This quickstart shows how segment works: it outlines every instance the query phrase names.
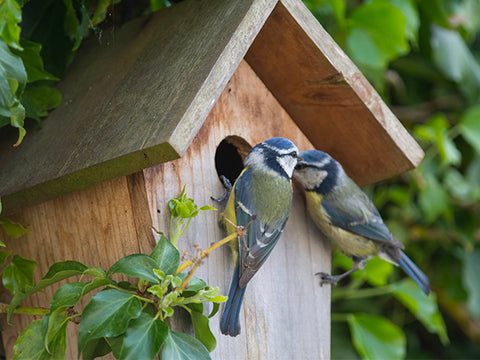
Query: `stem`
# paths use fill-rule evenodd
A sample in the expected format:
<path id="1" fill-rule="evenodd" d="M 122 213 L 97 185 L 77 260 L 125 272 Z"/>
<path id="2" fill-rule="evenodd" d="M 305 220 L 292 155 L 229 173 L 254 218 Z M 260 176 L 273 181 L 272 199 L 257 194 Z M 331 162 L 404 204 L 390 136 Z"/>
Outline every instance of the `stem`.
<path id="1" fill-rule="evenodd" d="M 181 291 L 185 288 L 193 276 L 193 275 L 198 267 L 199 267 L 199 264 L 197 262 L 192 269 L 189 272 L 187 276 L 180 286 L 176 289 L 176 290 L 180 292 Z"/>
<path id="2" fill-rule="evenodd" d="M 49 313 L 50 310 L 46 308 L 21 307 L 20 307 L 16 307 L 13 313 L 18 314 L 23 314 L 30 315 L 35 316 L 33 315 L 43 316 Z M 7 313 L 8 311 L 9 305 L 8 305 L 4 303 L 0 303 L 0 312 L 3 313 Z"/>
<path id="3" fill-rule="evenodd" d="M 383 295 L 388 294 L 392 292 L 391 286 L 385 286 L 381 287 L 372 288 L 364 289 L 335 289 L 331 294 L 331 301 L 343 298 L 353 299 L 357 299 L 370 297 Z"/>
<path id="4" fill-rule="evenodd" d="M 207 256 L 210 252 L 223 245 L 229 242 L 237 237 L 237 233 L 236 232 L 229 235 L 223 239 L 213 244 L 199 255 L 199 259 L 202 259 Z M 181 272 L 185 269 L 190 266 L 194 263 L 192 260 L 186 262 L 179 266 L 179 268 L 175 271 L 174 275 L 176 275 Z"/>

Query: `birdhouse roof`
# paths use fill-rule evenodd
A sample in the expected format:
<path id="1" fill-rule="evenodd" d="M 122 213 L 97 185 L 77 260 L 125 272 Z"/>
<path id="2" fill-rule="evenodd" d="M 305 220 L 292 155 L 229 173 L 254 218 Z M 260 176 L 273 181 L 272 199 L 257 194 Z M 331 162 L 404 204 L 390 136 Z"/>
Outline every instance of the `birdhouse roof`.
<path id="1" fill-rule="evenodd" d="M 30 130 L 20 147 L 12 148 L 14 133 L 9 129 L 2 132 L 0 142 L 0 194 L 5 210 L 36 203 L 116 177 L 179 158 L 184 154 L 240 62 L 245 59 L 314 146 L 330 153 L 343 163 L 348 172 L 362 185 L 377 181 L 413 168 L 420 162 L 423 152 L 399 122 L 365 78 L 325 31 L 300 0 L 245 0 L 227 1 L 189 0 L 145 17 L 138 18 L 108 34 L 97 35 L 85 43 L 59 86 L 63 96 L 62 104 L 49 115 L 42 127 Z M 276 119 L 264 119 L 273 123 Z"/>

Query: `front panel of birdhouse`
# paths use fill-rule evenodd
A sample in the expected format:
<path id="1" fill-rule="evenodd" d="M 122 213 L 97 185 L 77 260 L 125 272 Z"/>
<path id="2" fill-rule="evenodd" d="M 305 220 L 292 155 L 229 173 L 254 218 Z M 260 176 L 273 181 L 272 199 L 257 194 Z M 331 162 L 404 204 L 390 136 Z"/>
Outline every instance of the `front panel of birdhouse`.
<path id="1" fill-rule="evenodd" d="M 329 245 L 324 242 L 308 217 L 301 188 L 294 183 L 294 200 L 291 213 L 284 232 L 269 258 L 247 286 L 241 318 L 241 334 L 234 338 L 222 335 L 219 330 L 220 313 L 211 320 L 211 328 L 217 338 L 217 347 L 212 354 L 213 359 L 329 359 L 330 349 L 330 286 L 320 287 L 318 279 L 314 274 L 319 271 L 330 272 L 330 256 Z M 178 195 L 184 186 L 189 197 L 193 198 L 199 206 L 206 205 L 217 207 L 219 211 L 201 212 L 191 223 L 185 237 L 178 242 L 179 249 L 193 255 L 196 249 L 194 245 L 204 249 L 227 235 L 217 224 L 222 205 L 213 201 L 210 196 L 220 197 L 224 191 L 218 177 L 217 169 L 222 169 L 226 162 L 235 162 L 219 144 L 224 140 L 242 144 L 239 149 L 240 155 L 245 155 L 246 142 L 252 146 L 268 138 L 278 136 L 289 138 L 302 150 L 313 147 L 255 74 L 246 62 L 242 62 L 220 97 L 184 156 L 177 160 L 144 170 L 148 198 L 154 227 L 160 231 L 167 233 L 170 225 L 170 217 L 167 205 L 168 200 Z M 219 287 L 222 294 L 228 294 L 233 271 L 231 251 L 228 245 L 213 252 L 196 274 L 210 285 Z"/>

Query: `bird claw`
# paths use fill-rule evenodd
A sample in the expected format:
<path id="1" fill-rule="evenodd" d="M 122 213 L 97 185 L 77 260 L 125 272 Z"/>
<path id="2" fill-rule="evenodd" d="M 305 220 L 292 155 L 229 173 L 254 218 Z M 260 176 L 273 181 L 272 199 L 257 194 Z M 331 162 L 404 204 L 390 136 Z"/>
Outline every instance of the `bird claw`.
<path id="1" fill-rule="evenodd" d="M 320 277 L 320 286 L 322 286 L 325 284 L 331 284 L 332 286 L 336 286 L 338 281 L 339 280 L 337 276 L 333 276 L 327 273 L 321 272 L 319 272 L 314 275 L 319 275 Z"/>
<path id="2" fill-rule="evenodd" d="M 228 199 L 229 196 L 232 189 L 232 186 L 229 180 L 223 175 L 221 175 L 220 178 L 225 189 L 225 191 L 223 195 L 221 197 L 217 198 L 216 198 L 212 196 L 210 197 L 213 201 L 218 202 L 223 202 Z"/>

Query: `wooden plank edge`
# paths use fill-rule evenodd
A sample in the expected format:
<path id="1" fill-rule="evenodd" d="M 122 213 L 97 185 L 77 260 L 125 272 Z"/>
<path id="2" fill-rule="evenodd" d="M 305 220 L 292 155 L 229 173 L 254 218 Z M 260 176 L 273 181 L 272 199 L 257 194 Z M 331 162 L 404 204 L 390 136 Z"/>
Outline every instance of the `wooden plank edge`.
<path id="1" fill-rule="evenodd" d="M 181 156 L 185 153 L 230 79 L 253 42 L 278 2 L 278 0 L 255 0 L 250 7 L 231 38 L 227 45 L 219 56 L 210 73 L 197 93 L 195 97 L 171 136 L 169 141 L 172 147 Z"/>
<path id="2" fill-rule="evenodd" d="M 2 206 L 2 216 L 9 215 L 21 208 L 38 204 L 65 194 L 86 188 L 105 181 L 113 179 L 120 176 L 128 175 L 152 166 L 177 159 L 181 156 L 167 143 L 163 143 L 156 146 L 125 155 L 105 162 L 99 163 L 89 167 L 34 186 L 30 188 L 11 194 L 5 194 L 1 196 Z"/>
<path id="3" fill-rule="evenodd" d="M 384 102 L 376 91 L 355 65 L 331 37 L 304 4 L 299 0 L 280 0 L 278 6 L 281 6 L 290 13 L 294 20 L 309 39 L 313 41 L 315 45 L 323 55 L 345 80 L 366 106 L 373 116 L 392 139 L 399 149 L 410 163 L 412 168 L 417 167 L 423 158 L 425 154 L 419 145 L 408 132 Z"/>

